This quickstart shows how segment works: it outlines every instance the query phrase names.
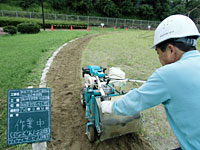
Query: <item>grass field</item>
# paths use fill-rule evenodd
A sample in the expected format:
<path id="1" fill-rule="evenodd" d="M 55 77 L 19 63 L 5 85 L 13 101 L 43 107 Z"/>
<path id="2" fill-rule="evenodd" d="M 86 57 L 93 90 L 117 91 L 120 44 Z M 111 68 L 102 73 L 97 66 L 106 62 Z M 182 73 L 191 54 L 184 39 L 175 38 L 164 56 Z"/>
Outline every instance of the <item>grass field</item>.
<path id="1" fill-rule="evenodd" d="M 160 64 L 155 50 L 151 49 L 153 41 L 153 36 L 154 32 L 145 31 L 137 30 L 133 30 L 126 32 L 122 32 L 104 35 L 104 36 L 97 37 L 91 41 L 84 52 L 83 57 L 82 65 L 85 66 L 89 64 L 104 66 L 108 68 L 115 66 L 119 67 L 126 72 L 127 77 L 130 78 L 145 80 L 155 71 L 155 69 L 160 67 Z"/>
<path id="2" fill-rule="evenodd" d="M 41 32 L 38 34 L 20 34 L 12 36 L 8 35 L 2 36 L 0 38 L 0 69 L 1 67 L 0 76 L 0 149 L 6 149 L 6 131 L 7 109 L 6 101 L 7 90 L 10 89 L 26 88 L 27 86 L 31 85 L 35 87 L 38 87 L 43 69 L 46 63 L 47 59 L 51 56 L 52 52 L 56 50 L 58 47 L 72 39 L 88 34 L 97 33 L 92 31 L 91 32 L 83 31 L 56 31 L 52 32 Z M 23 146 L 12 146 L 11 149 L 23 149 Z M 27 148 L 25 145 L 25 149 Z"/>

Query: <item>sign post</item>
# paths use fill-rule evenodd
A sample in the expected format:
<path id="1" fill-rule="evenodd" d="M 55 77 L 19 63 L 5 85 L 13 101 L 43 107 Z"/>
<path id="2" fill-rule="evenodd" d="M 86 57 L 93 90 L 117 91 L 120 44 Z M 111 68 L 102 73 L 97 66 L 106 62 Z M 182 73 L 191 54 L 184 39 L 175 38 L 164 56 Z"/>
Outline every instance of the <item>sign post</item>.
<path id="1" fill-rule="evenodd" d="M 22 89 L 8 90 L 8 104 L 7 108 L 8 112 L 7 121 L 7 144 L 9 145 L 13 145 L 27 143 L 31 143 L 49 141 L 51 137 L 51 92 L 49 88 L 32 88 L 28 89 Z"/>

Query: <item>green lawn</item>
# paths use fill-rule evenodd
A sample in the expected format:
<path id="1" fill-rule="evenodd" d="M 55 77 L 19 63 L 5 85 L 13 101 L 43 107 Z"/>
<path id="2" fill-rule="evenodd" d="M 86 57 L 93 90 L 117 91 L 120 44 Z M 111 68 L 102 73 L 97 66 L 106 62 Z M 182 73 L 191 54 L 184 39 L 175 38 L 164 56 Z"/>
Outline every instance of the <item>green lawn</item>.
<path id="1" fill-rule="evenodd" d="M 52 31 L 45 32 L 43 31 L 38 34 L 18 34 L 13 36 L 9 35 L 1 36 L 0 39 L 0 81 L 0 149 L 6 149 L 6 134 L 7 106 L 6 101 L 7 94 L 7 90 L 10 89 L 26 88 L 27 86 L 31 85 L 35 87 L 38 87 L 43 69 L 47 61 L 47 60 L 56 49 L 63 44 L 75 38 L 89 34 L 98 33 L 93 31 L 87 32 L 89 31 L 77 31 L 58 31 L 50 32 Z M 13 146 L 9 149 L 23 149 L 24 146 Z M 26 145 L 24 149 L 27 149 Z"/>
<path id="2" fill-rule="evenodd" d="M 153 36 L 154 32 L 145 31 L 137 30 L 129 30 L 129 31 L 107 34 L 106 35 L 97 37 L 91 40 L 90 44 L 89 44 L 84 52 L 82 60 L 82 66 L 92 65 L 90 64 L 104 66 L 108 68 L 113 67 L 119 67 L 126 72 L 126 77 L 131 78 L 145 80 L 155 71 L 155 69 L 161 67 L 155 50 L 151 49 L 153 42 Z"/>
<path id="3" fill-rule="evenodd" d="M 22 34 L 11 36 L 10 35 L 6 36 L 0 37 L 0 66 L 1 70 L 0 75 L 0 93 L 2 93 L 0 97 L 4 99 L 8 88 L 20 88 L 25 87 L 29 85 L 38 85 L 41 72 L 48 58 L 51 54 L 54 51 L 60 46 L 66 42 L 77 37 L 91 33 L 93 32 L 81 31 L 56 31 L 52 32 L 42 32 L 38 34 Z"/>

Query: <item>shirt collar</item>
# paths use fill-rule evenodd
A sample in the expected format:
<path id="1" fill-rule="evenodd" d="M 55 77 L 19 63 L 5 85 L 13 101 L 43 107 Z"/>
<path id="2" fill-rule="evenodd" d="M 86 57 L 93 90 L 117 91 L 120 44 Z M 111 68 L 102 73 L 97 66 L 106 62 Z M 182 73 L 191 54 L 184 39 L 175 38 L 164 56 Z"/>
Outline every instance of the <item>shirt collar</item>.
<path id="1" fill-rule="evenodd" d="M 186 59 L 186 58 L 195 56 L 199 55 L 200 57 L 200 52 L 197 50 L 193 50 L 191 51 L 185 52 L 182 56 L 180 60 Z"/>

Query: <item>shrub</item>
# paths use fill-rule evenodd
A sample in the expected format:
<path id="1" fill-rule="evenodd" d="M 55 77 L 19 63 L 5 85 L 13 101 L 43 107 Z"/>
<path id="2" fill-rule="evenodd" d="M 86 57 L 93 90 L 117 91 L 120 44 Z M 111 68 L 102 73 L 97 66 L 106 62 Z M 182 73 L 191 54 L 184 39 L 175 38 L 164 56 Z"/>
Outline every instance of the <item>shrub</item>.
<path id="1" fill-rule="evenodd" d="M 36 33 L 40 32 L 40 25 L 39 25 L 35 23 L 22 23 L 18 25 L 17 24 L 17 28 L 18 32 L 23 33 Z"/>
<path id="2" fill-rule="evenodd" d="M 61 29 L 59 28 L 66 29 L 70 29 L 72 24 L 75 30 L 76 29 L 87 29 L 88 24 L 84 22 L 69 21 L 55 20 L 57 21 L 53 20 L 45 20 L 45 28 L 51 28 L 51 25 L 54 25 L 54 29 Z M 17 17 L 19 18 L 11 17 L 0 17 L 0 26 L 16 26 L 21 23 L 32 22 L 39 24 L 42 28 L 43 25 L 42 20 L 40 19 L 21 18 Z"/>
<path id="3" fill-rule="evenodd" d="M 17 32 L 17 28 L 14 26 L 5 26 L 4 28 L 3 26 L 3 31 L 8 33 L 11 34 L 16 34 Z"/>

